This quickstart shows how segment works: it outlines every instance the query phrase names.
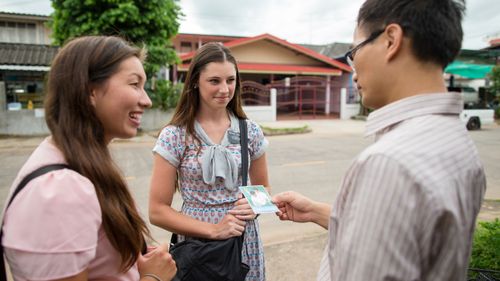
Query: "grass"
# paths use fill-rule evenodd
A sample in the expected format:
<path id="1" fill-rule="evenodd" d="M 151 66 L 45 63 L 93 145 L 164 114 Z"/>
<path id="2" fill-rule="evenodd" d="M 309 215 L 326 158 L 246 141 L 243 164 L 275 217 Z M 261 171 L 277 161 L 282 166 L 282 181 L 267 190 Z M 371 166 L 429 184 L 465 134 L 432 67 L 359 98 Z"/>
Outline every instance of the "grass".
<path id="1" fill-rule="evenodd" d="M 308 133 L 312 131 L 310 127 L 307 125 L 305 125 L 301 127 L 279 128 L 272 128 L 264 126 L 261 126 L 262 129 L 265 136 L 285 135 L 290 134 L 301 134 Z"/>

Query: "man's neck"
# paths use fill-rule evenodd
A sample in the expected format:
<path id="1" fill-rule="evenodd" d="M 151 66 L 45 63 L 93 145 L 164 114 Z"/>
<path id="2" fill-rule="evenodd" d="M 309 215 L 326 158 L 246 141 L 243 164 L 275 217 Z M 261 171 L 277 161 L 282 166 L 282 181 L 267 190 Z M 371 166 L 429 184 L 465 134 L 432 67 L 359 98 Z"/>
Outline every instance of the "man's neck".
<path id="1" fill-rule="evenodd" d="M 408 67 L 401 68 L 400 70 L 395 69 L 393 84 L 388 86 L 389 90 L 388 91 L 389 103 L 391 103 L 401 99 L 421 94 L 442 93 L 446 92 L 446 86 L 443 77 L 443 73 L 441 68 L 430 64 L 420 64 L 416 63 Z"/>

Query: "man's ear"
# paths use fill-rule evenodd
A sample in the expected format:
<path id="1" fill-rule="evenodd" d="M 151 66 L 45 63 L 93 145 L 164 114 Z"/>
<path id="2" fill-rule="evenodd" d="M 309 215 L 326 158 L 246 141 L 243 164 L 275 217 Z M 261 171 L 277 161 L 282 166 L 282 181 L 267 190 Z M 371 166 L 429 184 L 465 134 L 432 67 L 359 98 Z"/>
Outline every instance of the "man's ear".
<path id="1" fill-rule="evenodd" d="M 404 35 L 402 27 L 398 24 L 389 24 L 386 28 L 385 32 L 386 44 L 387 51 L 386 58 L 388 61 L 394 59 L 401 50 L 403 46 L 403 43 Z"/>

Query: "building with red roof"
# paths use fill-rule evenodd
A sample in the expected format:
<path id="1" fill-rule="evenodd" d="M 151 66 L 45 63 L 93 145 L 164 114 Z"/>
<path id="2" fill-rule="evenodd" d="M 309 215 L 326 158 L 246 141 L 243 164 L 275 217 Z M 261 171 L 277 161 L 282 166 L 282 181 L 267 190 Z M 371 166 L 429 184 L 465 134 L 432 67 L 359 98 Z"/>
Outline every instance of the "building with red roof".
<path id="1" fill-rule="evenodd" d="M 277 109 L 282 115 L 307 117 L 308 113 L 311 117 L 338 116 L 340 112 L 340 96 L 341 88 L 349 89 L 348 96 L 352 102 L 357 102 L 357 96 L 352 86 L 351 75 L 352 70 L 347 64 L 321 54 L 311 49 L 284 40 L 270 34 L 265 33 L 254 37 L 244 37 L 211 35 L 179 34 L 172 40 L 182 62 L 173 69 L 172 77 L 174 81 L 183 81 L 196 50 L 206 42 L 220 42 L 230 49 L 237 62 L 244 88 L 243 96 L 246 103 L 256 103 L 266 97 L 257 97 L 255 93 L 266 96 L 266 89 L 274 88 L 278 90 Z M 245 99 L 246 91 L 253 93 Z"/>

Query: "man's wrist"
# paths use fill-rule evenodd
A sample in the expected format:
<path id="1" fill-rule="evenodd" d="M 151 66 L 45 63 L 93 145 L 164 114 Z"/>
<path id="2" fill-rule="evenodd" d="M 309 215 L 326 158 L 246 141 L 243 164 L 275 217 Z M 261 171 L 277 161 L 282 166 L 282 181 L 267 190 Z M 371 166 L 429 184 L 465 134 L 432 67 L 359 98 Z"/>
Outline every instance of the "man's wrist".
<path id="1" fill-rule="evenodd" d="M 329 219 L 331 211 L 331 205 L 327 204 L 328 203 L 317 202 L 313 202 L 312 221 L 313 222 L 321 226 L 326 229 L 328 229 Z"/>

